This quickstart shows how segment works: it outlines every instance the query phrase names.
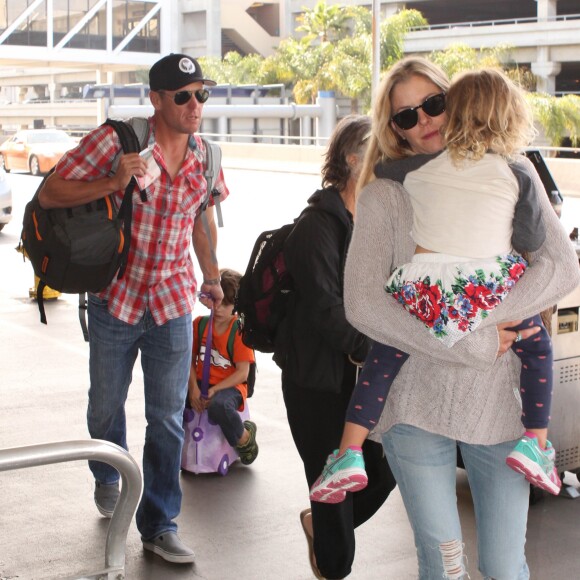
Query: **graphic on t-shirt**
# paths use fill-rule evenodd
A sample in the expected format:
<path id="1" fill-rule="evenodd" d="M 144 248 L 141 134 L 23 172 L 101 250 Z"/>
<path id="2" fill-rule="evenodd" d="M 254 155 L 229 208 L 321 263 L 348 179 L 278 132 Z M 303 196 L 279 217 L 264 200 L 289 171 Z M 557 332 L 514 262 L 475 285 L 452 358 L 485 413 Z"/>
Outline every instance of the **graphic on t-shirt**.
<path id="1" fill-rule="evenodd" d="M 211 364 L 214 366 L 219 367 L 223 369 L 227 369 L 232 366 L 231 362 L 226 358 L 221 355 L 218 351 L 212 348 L 211 351 Z M 200 360 L 204 360 L 205 355 L 206 345 L 201 345 L 200 352 Z"/>

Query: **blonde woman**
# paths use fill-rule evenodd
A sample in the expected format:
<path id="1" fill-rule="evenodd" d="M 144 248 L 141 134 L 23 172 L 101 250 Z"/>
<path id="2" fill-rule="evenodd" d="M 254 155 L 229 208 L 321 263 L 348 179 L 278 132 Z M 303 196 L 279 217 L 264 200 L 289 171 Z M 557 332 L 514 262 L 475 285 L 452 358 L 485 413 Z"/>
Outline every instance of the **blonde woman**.
<path id="1" fill-rule="evenodd" d="M 514 156 L 513 163 L 529 176 L 530 201 L 539 206 L 540 222 L 545 228 L 545 240 L 533 255 L 525 274 L 503 298 L 503 302 L 483 316 L 476 332 L 468 332 L 450 348 L 441 340 L 435 340 L 422 321 L 409 313 L 384 292 L 398 266 L 412 262 L 419 245 L 437 253 L 445 249 L 419 243 L 414 237 L 420 212 L 414 212 L 411 196 L 398 182 L 381 177 L 385 162 L 441 152 L 445 142 L 442 131 L 453 112 L 432 106 L 431 98 L 451 90 L 443 71 L 424 58 L 410 57 L 396 64 L 381 82 L 374 109 L 373 129 L 361 176 L 362 190 L 357 199 L 357 217 L 345 269 L 345 309 L 350 323 L 375 341 L 364 366 L 368 366 L 387 344 L 409 355 L 394 381 L 381 416 L 372 433 L 381 439 L 402 495 L 415 536 L 420 578 L 463 578 L 467 575 L 456 495 L 457 447 L 461 451 L 472 493 L 477 523 L 479 570 L 485 578 L 529 579 L 524 549 L 529 490 L 526 480 L 506 465 L 506 458 L 523 434 L 519 392 L 520 360 L 510 349 L 519 337 L 523 341 L 538 333 L 538 328 L 510 329 L 556 303 L 580 283 L 577 257 L 530 162 L 523 156 Z M 475 221 L 474 212 L 461 212 L 439 237 L 468 226 L 462 241 L 468 246 Z M 439 198 L 448 188 L 435 171 L 426 179 L 435 192 L 428 206 L 435 215 Z M 491 173 L 479 177 L 484 190 L 494 185 Z M 471 110 L 462 110 L 463 122 L 469 122 Z M 520 184 L 519 179 L 507 173 L 505 179 Z M 448 152 L 432 159 L 436 164 Z"/>
<path id="2" fill-rule="evenodd" d="M 500 304 L 525 271 L 528 263 L 520 254 L 538 250 L 546 238 L 535 187 L 527 168 L 517 162 L 517 153 L 532 141 L 535 134 L 532 115 L 523 92 L 498 69 L 483 69 L 464 73 L 455 78 L 447 94 L 443 92 L 430 96 L 419 108 L 433 115 L 447 113 L 443 134 L 447 147 L 442 153 L 420 155 L 383 163 L 376 168 L 377 175 L 403 184 L 409 193 L 414 213 L 413 239 L 418 243 L 412 261 L 396 268 L 386 285 L 386 291 L 412 314 L 424 322 L 432 335 L 450 347 L 478 327 L 482 320 Z M 561 484 L 555 465 L 555 452 L 547 437 L 553 381 L 551 340 L 538 314 L 513 328 L 518 333 L 512 349 L 522 362 L 520 389 L 523 408 L 522 419 L 526 432 L 506 459 L 509 466 L 521 473 L 533 484 L 555 495 L 559 493 Z M 408 355 L 395 348 L 384 348 L 365 369 L 351 399 L 344 434 L 338 454 L 332 457 L 313 489 L 311 498 L 328 503 L 342 499 L 345 490 L 352 491 L 364 485 L 364 474 L 358 449 L 380 417 L 390 386 Z M 405 108 L 392 116 L 393 128 L 402 135 L 418 123 L 417 108 Z M 519 330 L 540 329 L 533 337 L 523 341 Z M 351 462 L 344 461 L 344 453 L 352 456 Z M 358 469 L 352 467 L 358 461 Z"/>

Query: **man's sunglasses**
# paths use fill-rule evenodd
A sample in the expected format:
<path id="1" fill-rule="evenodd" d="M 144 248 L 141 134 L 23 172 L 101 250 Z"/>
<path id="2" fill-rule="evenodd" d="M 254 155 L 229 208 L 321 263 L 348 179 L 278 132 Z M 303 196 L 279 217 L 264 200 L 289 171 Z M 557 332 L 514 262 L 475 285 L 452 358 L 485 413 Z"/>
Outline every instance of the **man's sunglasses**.
<path id="1" fill-rule="evenodd" d="M 175 104 L 179 106 L 184 105 L 190 101 L 194 96 L 198 103 L 202 104 L 206 102 L 210 96 L 210 92 L 206 89 L 199 89 L 195 91 L 190 91 L 184 90 L 176 92 L 172 96 Z M 160 93 L 164 95 L 165 91 L 158 91 Z"/>
<path id="2" fill-rule="evenodd" d="M 419 119 L 418 110 L 421 109 L 430 117 L 436 117 L 442 114 L 446 110 L 445 93 L 441 92 L 426 99 L 421 105 L 403 110 L 392 116 L 391 120 L 402 130 L 409 130 L 416 126 Z"/>

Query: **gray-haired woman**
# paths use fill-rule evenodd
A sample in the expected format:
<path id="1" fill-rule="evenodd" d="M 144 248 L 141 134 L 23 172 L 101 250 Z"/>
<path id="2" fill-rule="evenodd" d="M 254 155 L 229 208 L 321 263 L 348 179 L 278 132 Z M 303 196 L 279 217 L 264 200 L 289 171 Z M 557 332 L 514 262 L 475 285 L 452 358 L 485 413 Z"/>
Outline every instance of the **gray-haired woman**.
<path id="1" fill-rule="evenodd" d="M 282 386 L 289 424 L 295 444 L 304 464 L 307 487 L 311 486 L 324 466 L 329 449 L 336 448 L 340 440 L 345 414 L 356 379 L 356 367 L 351 360 L 364 361 L 370 342 L 346 320 L 343 302 L 343 271 L 352 231 L 356 184 L 371 128 L 370 117 L 352 115 L 341 120 L 330 139 L 322 171 L 322 187 L 309 198 L 307 211 L 302 215 L 288 239 L 285 249 L 286 262 L 295 284 L 294 299 L 282 329 L 275 359 L 282 369 Z M 395 484 L 379 443 L 368 441 L 363 448 L 366 465 L 370 467 L 368 488 L 356 494 L 350 494 L 342 504 L 328 505 L 312 502 L 310 509 L 301 512 L 301 521 L 309 543 L 311 567 L 316 577 L 343 578 L 350 573 L 355 551 L 354 528 L 369 519 L 384 502 Z"/>

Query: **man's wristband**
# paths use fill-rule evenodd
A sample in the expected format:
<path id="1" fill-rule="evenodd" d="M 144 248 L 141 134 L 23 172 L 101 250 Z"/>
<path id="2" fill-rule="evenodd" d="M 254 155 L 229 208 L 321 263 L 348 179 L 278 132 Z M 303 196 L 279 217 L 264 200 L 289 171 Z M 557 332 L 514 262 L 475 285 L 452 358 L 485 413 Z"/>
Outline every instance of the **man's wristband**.
<path id="1" fill-rule="evenodd" d="M 219 285 L 221 280 L 219 277 L 218 278 L 210 279 L 204 279 L 203 282 L 204 285 Z"/>

